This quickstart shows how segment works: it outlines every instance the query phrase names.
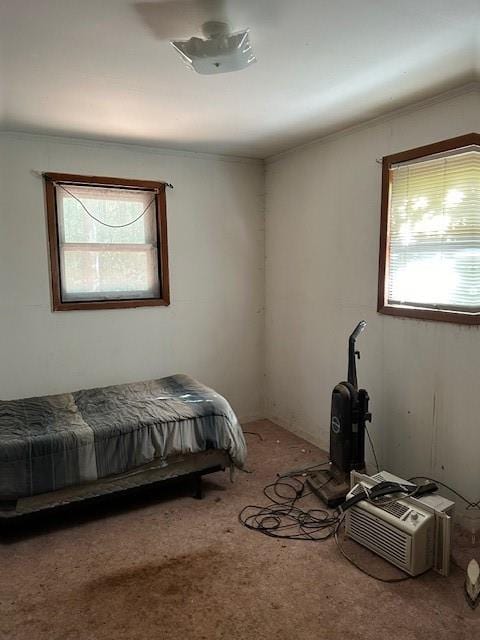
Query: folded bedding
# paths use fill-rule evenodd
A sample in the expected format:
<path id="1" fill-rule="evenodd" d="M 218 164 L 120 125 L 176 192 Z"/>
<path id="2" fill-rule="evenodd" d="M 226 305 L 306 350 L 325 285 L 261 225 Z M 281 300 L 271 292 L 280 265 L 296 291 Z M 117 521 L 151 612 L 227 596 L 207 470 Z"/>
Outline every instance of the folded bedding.
<path id="1" fill-rule="evenodd" d="M 0 500 L 8 500 L 43 493 L 125 472 L 158 459 L 161 464 L 168 465 L 168 459 L 178 455 L 216 449 L 227 452 L 233 465 L 243 468 L 246 454 L 245 440 L 239 423 L 229 403 L 213 390 L 186 375 L 174 375 L 163 379 L 91 389 L 56 395 L 0 402 Z"/>

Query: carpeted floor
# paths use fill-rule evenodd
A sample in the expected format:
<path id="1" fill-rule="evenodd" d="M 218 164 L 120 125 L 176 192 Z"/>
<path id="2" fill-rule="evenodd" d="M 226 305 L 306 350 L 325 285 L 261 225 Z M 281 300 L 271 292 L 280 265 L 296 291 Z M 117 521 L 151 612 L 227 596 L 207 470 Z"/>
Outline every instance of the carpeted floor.
<path id="1" fill-rule="evenodd" d="M 232 486 L 227 474 L 218 473 L 205 480 L 205 498 L 201 501 L 192 499 L 189 485 L 181 484 L 174 488 L 149 490 L 130 496 L 42 517 L 2 538 L 0 574 L 0 637 L 8 639 L 49 640 L 251 639 L 288 640 L 305 639 L 400 640 L 442 638 L 460 640 L 480 637 L 480 610 L 472 613 L 465 601 L 462 590 L 464 573 L 456 566 L 448 579 L 433 573 L 398 584 L 383 584 L 362 574 L 341 557 L 332 539 L 326 542 L 280 541 L 247 530 L 238 523 L 237 514 L 245 504 L 263 504 L 262 488 L 280 472 L 318 462 L 325 457 L 319 450 L 266 420 L 246 425 L 245 430 L 263 434 L 263 440 L 248 434 L 250 474 L 238 474 Z M 391 566 L 348 543 L 350 552 L 384 576 L 398 575 Z"/>

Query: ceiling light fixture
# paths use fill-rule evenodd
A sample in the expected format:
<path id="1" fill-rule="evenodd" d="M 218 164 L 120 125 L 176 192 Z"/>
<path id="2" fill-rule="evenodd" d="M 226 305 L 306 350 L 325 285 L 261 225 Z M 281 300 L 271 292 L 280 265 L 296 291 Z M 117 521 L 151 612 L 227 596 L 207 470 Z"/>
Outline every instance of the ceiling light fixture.
<path id="1" fill-rule="evenodd" d="M 171 41 L 172 46 L 180 55 L 187 66 L 200 74 L 217 74 L 242 70 L 257 61 L 250 44 L 249 29 L 234 33 L 230 33 L 228 24 L 224 22 L 211 21 L 203 24 L 202 29 L 205 39 L 194 37 L 184 41 Z"/>

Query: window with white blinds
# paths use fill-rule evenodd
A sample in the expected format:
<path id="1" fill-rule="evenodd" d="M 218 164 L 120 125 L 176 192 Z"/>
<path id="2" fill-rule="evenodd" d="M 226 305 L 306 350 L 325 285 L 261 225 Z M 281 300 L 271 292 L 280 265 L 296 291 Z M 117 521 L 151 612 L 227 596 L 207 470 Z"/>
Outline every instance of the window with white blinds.
<path id="1" fill-rule="evenodd" d="M 388 215 L 385 247 L 384 302 L 386 307 L 410 308 L 470 315 L 480 314 L 480 146 L 471 145 L 401 162 L 394 162 L 389 166 Z"/>

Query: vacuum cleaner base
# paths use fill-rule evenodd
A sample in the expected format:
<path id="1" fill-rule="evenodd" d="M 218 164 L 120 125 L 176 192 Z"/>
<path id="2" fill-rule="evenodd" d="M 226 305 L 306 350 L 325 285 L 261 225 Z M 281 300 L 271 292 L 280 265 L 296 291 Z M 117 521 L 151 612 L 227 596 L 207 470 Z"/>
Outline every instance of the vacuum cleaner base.
<path id="1" fill-rule="evenodd" d="M 324 502 L 327 507 L 335 507 L 344 502 L 347 494 L 350 490 L 349 473 L 345 474 L 337 470 L 331 469 L 317 471 L 310 473 L 307 477 L 307 482 L 313 493 L 319 497 Z"/>

